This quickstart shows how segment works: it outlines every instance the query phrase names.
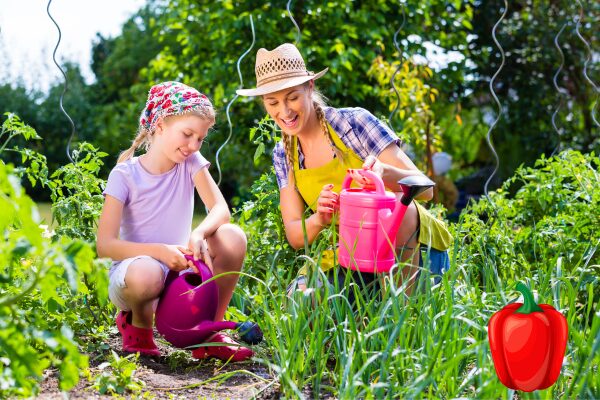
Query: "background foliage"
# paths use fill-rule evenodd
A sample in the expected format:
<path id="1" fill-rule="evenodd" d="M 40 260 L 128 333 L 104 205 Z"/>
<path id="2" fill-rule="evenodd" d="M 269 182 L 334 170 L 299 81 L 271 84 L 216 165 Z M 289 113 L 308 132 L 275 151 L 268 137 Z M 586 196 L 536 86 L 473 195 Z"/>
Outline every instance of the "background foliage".
<path id="1" fill-rule="evenodd" d="M 95 221 L 80 214 L 82 208 L 99 210 L 100 205 L 84 197 L 95 194 L 97 190 L 92 183 L 99 161 L 96 155 L 82 159 L 76 165 L 68 164 L 49 178 L 45 157 L 31 150 L 18 147 L 7 147 L 10 140 L 20 137 L 25 141 L 41 139 L 31 127 L 25 124 L 15 114 L 6 114 L 0 135 L 0 207 L 2 211 L 0 219 L 0 230 L 3 239 L 0 245 L 0 346 L 0 395 L 15 394 L 28 396 L 35 393 L 45 370 L 51 367 L 59 369 L 60 389 L 69 390 L 79 381 L 81 370 L 87 367 L 87 357 L 81 350 L 85 343 L 91 344 L 105 333 L 107 321 L 112 320 L 111 309 L 108 305 L 106 261 L 97 259 L 88 224 Z M 59 217 L 60 225 L 56 232 L 48 232 L 48 226 L 43 226 L 35 203 L 25 193 L 19 181 L 22 176 L 28 176 L 30 184 L 52 187 L 55 212 Z M 23 164 L 18 169 L 5 162 L 4 155 L 11 151 L 22 155 Z M 65 187 L 79 190 L 60 190 Z M 68 203 L 67 209 L 60 209 Z"/>
<path id="2" fill-rule="evenodd" d="M 455 157 L 454 179 L 461 178 L 492 161 L 481 140 L 496 112 L 487 85 L 499 66 L 499 54 L 490 33 L 502 10 L 502 1 L 410 1 L 403 3 L 384 0 L 365 2 L 339 0 L 291 2 L 291 11 L 302 32 L 299 46 L 310 68 L 316 71 L 329 66 L 329 72 L 316 83 L 333 106 L 361 106 L 386 119 L 396 104 L 388 78 L 399 62 L 404 65 L 396 79 L 398 86 L 409 85 L 411 73 L 418 79 L 412 82 L 435 95 L 435 99 L 425 99 L 428 110 L 415 110 L 414 98 L 408 108 L 402 103 L 389 124 L 415 149 L 415 160 L 426 165 L 422 144 L 427 126 L 422 120 L 429 117 L 431 132 L 438 137 L 433 149 L 442 149 Z M 121 35 L 111 38 L 98 36 L 93 48 L 92 68 L 96 81 L 87 86 L 77 65 L 65 63 L 70 86 L 64 105 L 77 124 L 76 140 L 89 142 L 108 154 L 100 174 L 105 177 L 120 151 L 127 148 L 136 130 L 137 119 L 149 87 L 159 80 L 180 79 L 207 93 L 219 111 L 218 122 L 203 150 L 211 161 L 230 133 L 224 111 L 240 85 L 236 61 L 251 46 L 250 14 L 254 21 L 256 40 L 252 52 L 239 63 L 245 88 L 254 85 L 254 52 L 260 47 L 272 48 L 285 41 L 296 41 L 296 31 L 282 2 L 246 1 L 176 1 L 150 1 L 123 26 Z M 598 149 L 598 128 L 591 119 L 591 107 L 597 95 L 581 73 L 586 58 L 591 56 L 574 30 L 579 19 L 581 35 L 597 49 L 599 4 L 590 0 L 582 2 L 583 18 L 575 1 L 511 1 L 507 16 L 496 33 L 506 53 L 506 61 L 495 87 L 506 111 L 492 136 L 502 158 L 502 177 L 508 177 L 521 162 L 530 165 L 542 154 L 549 155 L 558 145 L 558 136 L 549 121 L 562 96 L 563 105 L 556 118 L 563 146 L 588 151 Z M 68 162 L 64 150 L 71 130 L 56 104 L 63 87 L 58 81 L 47 94 L 34 92 L 0 78 L 0 109 L 17 113 L 45 138 L 33 147 L 47 157 L 51 171 Z M 249 139 L 249 132 L 265 114 L 257 99 L 239 98 L 231 105 L 232 138 L 219 154 L 223 177 L 221 187 L 231 205 L 248 198 L 250 185 L 267 169 L 271 161 L 268 156 L 253 164 L 254 145 Z M 565 90 L 563 94 L 553 88 L 552 78 L 561 61 L 553 39 L 564 24 L 559 43 L 565 55 L 565 66 L 557 81 Z M 48 192 L 27 187 L 35 199 L 48 198 Z M 587 73 L 597 83 L 599 73 L 592 60 Z M 402 54 L 398 54 L 392 42 L 395 31 L 402 26 L 397 36 Z M 423 61 L 426 55 L 435 68 L 414 65 Z"/>
<path id="3" fill-rule="evenodd" d="M 327 229 L 314 244 L 295 253 L 286 242 L 278 205 L 278 190 L 270 163 L 270 150 L 280 135 L 256 99 L 236 99 L 231 108 L 232 137 L 219 156 L 223 175 L 221 187 L 249 238 L 247 264 L 228 314 L 261 321 L 267 343 L 258 347 L 257 361 L 268 368 L 269 376 L 283 397 L 330 396 L 343 398 L 382 397 L 389 393 L 405 397 L 514 397 L 495 377 L 487 343 L 486 324 L 491 313 L 517 298 L 511 288 L 525 278 L 542 300 L 555 306 L 568 318 L 570 337 L 562 373 L 556 385 L 538 394 L 518 393 L 519 398 L 599 398 L 600 335 L 598 249 L 598 128 L 591 116 L 598 113 L 597 92 L 581 75 L 586 59 L 597 60 L 599 3 L 558 0 L 532 1 L 510 1 L 507 17 L 496 33 L 507 57 L 494 87 L 503 106 L 501 120 L 491 135 L 500 155 L 503 184 L 487 198 L 471 204 L 451 227 L 455 238 L 450 271 L 437 286 L 424 269 L 419 292 L 407 299 L 391 279 L 381 298 L 369 299 L 357 293 L 360 311 L 352 310 L 345 297 L 326 285 L 322 290 L 286 298 L 287 285 L 301 266 L 308 266 L 315 281 L 323 250 L 335 243 L 335 230 Z M 63 87 L 58 82 L 45 94 L 0 79 L 0 111 L 10 111 L 3 121 L 0 144 L 0 308 L 0 396 L 34 395 L 47 367 L 59 370 L 61 389 L 71 389 L 89 363 L 86 355 L 107 337 L 115 309 L 107 302 L 107 262 L 96 259 L 93 241 L 104 181 L 118 154 L 130 144 L 150 84 L 167 79 L 182 80 L 208 94 L 219 111 L 219 120 L 202 152 L 212 161 L 230 133 L 224 112 L 239 85 L 236 61 L 251 44 L 250 14 L 256 29 L 256 45 L 240 65 L 245 87 L 253 86 L 254 51 L 297 39 L 283 2 L 243 1 L 150 1 L 124 25 L 121 35 L 111 38 L 98 36 L 93 49 L 94 84 L 86 84 L 78 65 L 65 63 L 70 88 L 63 103 L 77 125 L 72 163 L 65 150 L 71 128 L 56 106 Z M 408 146 L 419 167 L 428 171 L 430 153 L 441 149 L 454 155 L 453 179 L 477 175 L 475 192 L 482 189 L 481 168 L 492 163 L 489 151 L 482 142 L 497 112 L 487 87 L 501 60 L 490 33 L 502 11 L 503 1 L 308 1 L 292 2 L 292 13 L 302 31 L 299 46 L 312 70 L 331 69 L 317 84 L 333 106 L 363 106 L 389 122 Z M 102 372 L 93 382 L 99 392 L 141 394 L 144 385 L 133 376 L 137 360 L 106 353 Z M 57 226 L 54 232 L 44 231 L 33 200 L 51 200 Z M 552 79 L 562 61 L 553 41 L 564 26 L 558 41 L 566 59 L 555 90 Z M 594 60 L 586 66 L 590 79 L 599 81 Z M 399 55 L 391 40 L 399 26 Z M 591 54 L 575 32 L 575 26 L 590 44 Z M 551 125 L 552 116 L 561 103 L 555 119 L 560 136 Z M 393 74 L 400 101 L 390 85 Z"/>

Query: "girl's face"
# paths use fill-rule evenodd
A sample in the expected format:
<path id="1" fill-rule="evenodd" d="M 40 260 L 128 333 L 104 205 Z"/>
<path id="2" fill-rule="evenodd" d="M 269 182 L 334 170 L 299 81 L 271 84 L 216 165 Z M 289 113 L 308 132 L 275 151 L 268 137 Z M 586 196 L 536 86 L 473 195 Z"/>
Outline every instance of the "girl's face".
<path id="1" fill-rule="evenodd" d="M 157 123 L 157 127 L 155 140 L 166 157 L 174 163 L 179 163 L 184 161 L 188 157 L 199 150 L 205 137 L 207 136 L 209 128 L 213 125 L 212 121 L 196 115 L 190 114 L 189 115 L 171 116 L 161 120 Z"/>
<path id="2" fill-rule="evenodd" d="M 296 135 L 301 132 L 308 126 L 311 115 L 314 109 L 312 105 L 312 98 L 313 82 L 309 81 L 308 83 L 296 86 L 273 93 L 267 94 L 262 97 L 266 110 L 270 116 L 285 133 L 289 135 Z"/>

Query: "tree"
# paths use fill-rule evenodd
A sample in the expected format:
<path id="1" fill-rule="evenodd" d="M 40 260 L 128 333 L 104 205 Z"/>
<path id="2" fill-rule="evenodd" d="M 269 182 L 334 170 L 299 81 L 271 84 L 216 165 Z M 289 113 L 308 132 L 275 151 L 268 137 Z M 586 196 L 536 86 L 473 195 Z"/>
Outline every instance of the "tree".
<path id="1" fill-rule="evenodd" d="M 295 42 L 296 31 L 282 3 L 258 1 L 225 1 L 221 2 L 178 0 L 159 5 L 156 12 L 161 40 L 176 37 L 176 43 L 169 43 L 150 64 L 145 74 L 148 84 L 167 79 L 179 79 L 207 93 L 219 111 L 224 109 L 240 85 L 236 68 L 237 59 L 249 48 L 252 41 L 249 16 L 252 15 L 256 31 L 256 44 L 240 66 L 246 88 L 254 84 L 254 55 L 260 46 L 271 49 L 284 42 Z M 329 66 L 329 72 L 316 83 L 334 106 L 363 106 L 377 115 L 388 115 L 387 105 L 380 101 L 380 91 L 389 91 L 389 85 L 379 86 L 375 79 L 370 80 L 367 73 L 377 56 L 392 60 L 396 57 L 392 43 L 394 32 L 400 25 L 402 10 L 398 1 L 365 1 L 338 0 L 334 1 L 299 1 L 293 3 L 291 11 L 301 30 L 301 40 L 298 45 L 308 65 L 316 70 Z M 264 114 L 258 101 L 253 99 L 240 99 L 232 106 L 233 138 L 220 155 L 225 184 L 241 186 L 241 196 L 270 164 L 270 158 L 264 158 L 256 168 L 252 163 L 254 150 L 248 140 L 249 131 Z M 466 34 L 460 22 L 456 27 L 454 21 L 468 21 L 469 2 L 459 1 L 449 7 L 432 1 L 411 1 L 406 7 L 406 21 L 401 37 L 419 34 L 446 46 L 457 48 L 466 41 Z M 216 151 L 230 133 L 222 111 L 214 131 L 209 137 L 210 147 L 206 149 L 208 158 L 214 160 Z M 408 43 L 404 49 L 408 53 L 425 53 L 425 49 L 416 43 Z"/>
<path id="2" fill-rule="evenodd" d="M 97 80 L 91 85 L 90 98 L 95 105 L 94 116 L 92 124 L 95 128 L 94 136 L 86 139 L 110 155 L 104 169 L 105 174 L 115 165 L 119 152 L 129 147 L 137 129 L 138 116 L 143 106 L 148 88 L 142 72 L 166 44 L 174 41 L 167 38 L 162 43 L 157 39 L 161 26 L 156 23 L 155 1 L 150 1 L 123 24 L 121 35 L 111 38 L 106 38 L 98 34 L 92 50 L 92 68 Z"/>
<path id="3" fill-rule="evenodd" d="M 12 112 L 27 120 L 28 124 L 36 130 L 43 139 L 39 141 L 27 143 L 28 147 L 46 156 L 49 169 L 53 171 L 68 162 L 67 151 L 67 144 L 73 131 L 70 122 L 60 109 L 60 99 L 64 89 L 64 82 L 55 82 L 50 88 L 48 93 L 44 94 L 34 91 L 29 91 L 23 87 L 18 85 L 14 87 L 8 84 L 0 86 L 0 110 Z M 94 129 L 92 119 L 92 105 L 89 98 L 88 89 L 78 65 L 68 62 L 62 66 L 67 76 L 68 89 L 63 98 L 63 107 L 74 122 L 75 126 L 72 149 L 77 141 L 85 141 L 94 136 Z M 48 199 L 49 194 L 38 186 L 34 188 L 30 187 L 28 183 L 24 181 L 24 185 L 29 193 L 37 199 Z M 24 147 L 25 143 L 18 137 L 13 145 Z M 15 161 L 8 156 L 11 161 Z"/>
<path id="4" fill-rule="evenodd" d="M 499 153 L 504 176 L 511 174 L 520 163 L 530 164 L 542 154 L 551 154 L 560 142 L 562 148 L 573 148 L 587 152 L 600 149 L 599 127 L 592 122 L 591 114 L 593 101 L 598 98 L 598 94 L 584 78 L 582 72 L 584 62 L 588 56 L 584 43 L 576 36 L 575 27 L 580 12 L 576 2 L 564 0 L 549 0 L 527 1 L 510 1 L 506 19 L 499 26 L 497 37 L 506 54 L 506 62 L 496 80 L 494 88 L 503 106 L 503 114 L 498 126 L 492 133 L 493 140 Z M 503 6 L 503 0 L 486 0 L 476 4 L 473 23 L 473 39 L 469 44 L 469 58 L 474 64 L 474 81 L 471 87 L 474 93 L 466 107 L 477 106 L 487 108 L 490 115 L 495 117 L 497 112 L 487 87 L 491 78 L 500 66 L 501 58 L 491 35 L 492 28 L 500 16 Z M 600 14 L 600 2 L 588 1 L 584 5 L 580 31 L 591 47 L 597 49 Z M 558 129 L 562 132 L 560 139 L 552 125 L 552 115 L 561 101 L 562 95 L 554 88 L 553 77 L 560 65 L 560 55 L 553 42 L 563 26 L 563 30 L 558 40 L 565 57 L 564 68 L 558 79 L 558 85 L 565 89 L 564 102 L 556 120 Z M 599 74 L 592 64 L 588 69 L 588 74 L 597 85 Z"/>

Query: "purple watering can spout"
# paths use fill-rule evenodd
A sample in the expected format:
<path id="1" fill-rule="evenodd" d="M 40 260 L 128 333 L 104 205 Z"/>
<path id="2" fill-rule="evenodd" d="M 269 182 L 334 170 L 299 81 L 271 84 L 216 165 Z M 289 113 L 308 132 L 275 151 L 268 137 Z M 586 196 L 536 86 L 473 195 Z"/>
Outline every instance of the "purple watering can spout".
<path id="1" fill-rule="evenodd" d="M 181 274 L 171 271 L 168 276 L 155 315 L 156 326 L 159 333 L 174 346 L 183 348 L 199 344 L 218 331 L 226 329 L 238 329 L 241 334 L 241 339 L 250 344 L 258 344 L 263 336 L 259 326 L 251 322 L 238 323 L 229 321 L 214 321 L 218 299 L 218 287 L 209 268 L 201 260 L 193 260 L 192 256 L 185 255 L 187 259 L 193 261 L 200 273 L 188 272 Z"/>

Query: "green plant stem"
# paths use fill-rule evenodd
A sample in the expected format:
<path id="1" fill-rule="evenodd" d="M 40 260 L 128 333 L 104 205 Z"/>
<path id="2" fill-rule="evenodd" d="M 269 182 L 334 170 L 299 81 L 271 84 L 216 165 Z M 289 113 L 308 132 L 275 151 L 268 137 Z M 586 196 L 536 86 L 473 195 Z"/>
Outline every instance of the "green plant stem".
<path id="1" fill-rule="evenodd" d="M 7 145 L 14 136 L 16 136 L 16 134 L 11 134 L 3 144 L 1 148 L 0 146 L 0 153 L 2 153 L 5 149 Z"/>
<path id="2" fill-rule="evenodd" d="M 40 277 L 45 274 L 45 270 L 43 274 L 39 272 L 34 277 L 29 286 L 16 296 L 0 301 L 0 307 L 9 307 L 16 303 L 37 288 Z"/>

